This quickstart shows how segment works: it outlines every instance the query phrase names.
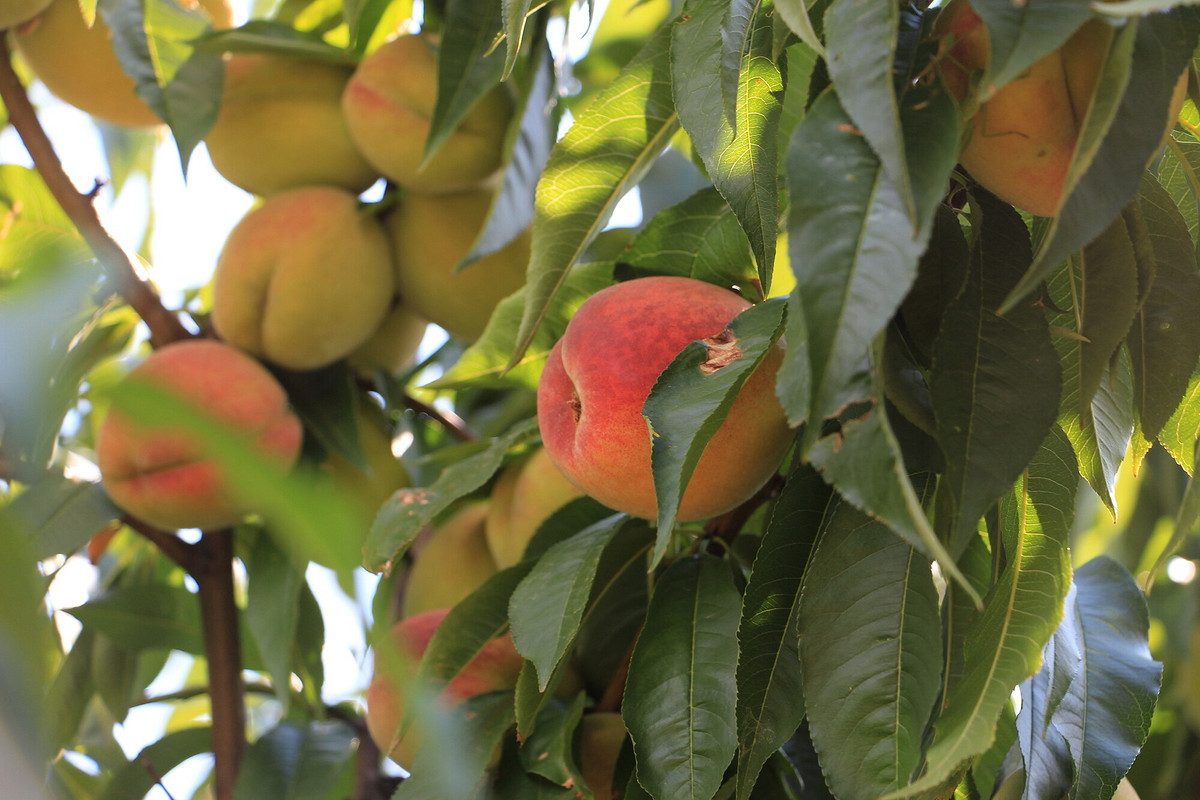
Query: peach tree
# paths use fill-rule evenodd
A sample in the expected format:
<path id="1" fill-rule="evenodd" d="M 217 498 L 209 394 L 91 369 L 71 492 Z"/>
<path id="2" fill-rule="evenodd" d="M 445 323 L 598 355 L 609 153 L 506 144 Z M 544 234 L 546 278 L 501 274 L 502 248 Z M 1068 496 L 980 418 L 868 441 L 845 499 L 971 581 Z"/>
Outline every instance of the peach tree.
<path id="1" fill-rule="evenodd" d="M 947 11 L 918 0 L 552 0 L 255 0 L 59 0 L 15 4 L 0 43 L 0 549 L 0 769 L 7 792 L 32 799 L 173 797 L 442 800 L 533 798 L 803 800 L 1178 797 L 1200 784 L 1200 490 L 1192 480 L 1200 431 L 1200 88 L 1195 71 L 1200 11 L 1182 0 L 953 0 Z M 739 314 L 676 346 L 646 388 L 621 457 L 647 461 L 650 487 L 623 466 L 608 483 L 655 499 L 650 514 L 586 497 L 543 462 L 537 387 L 578 308 L 607 287 L 655 276 L 691 279 L 738 293 Z M 154 280 L 172 270 L 148 245 L 163 170 L 194 176 L 210 136 L 214 165 L 263 212 L 294 193 L 323 198 L 224 241 L 249 240 L 243 275 L 206 277 L 186 292 L 161 292 Z M 598 415 L 674 323 L 671 308 L 645 295 L 635 316 L 580 332 L 570 363 L 610 368 L 586 413 Z M 247 358 L 304 429 L 294 464 L 264 453 L 251 420 L 266 404 L 224 368 Z M 732 510 L 685 522 L 680 502 L 710 440 L 730 449 L 727 482 L 708 458 L 705 485 L 737 484 L 766 464 Z M 94 116 L 107 173 L 79 186 L 61 164 L 75 140 L 54 131 L 55 95 Z M 784 420 L 762 454 L 723 425 L 736 399 L 760 386 L 752 411 Z M 216 349 L 184 383 L 135 366 L 196 338 Z M 106 473 L 107 421 L 153 429 Z M 441 620 L 414 642 L 394 634 L 419 609 Z M 128 487 L 167 475 L 171 486 L 142 505 Z M 177 508 L 226 509 L 235 521 L 211 526 Z M 378 246 L 357 258 L 349 236 L 361 226 Z M 183 790 L 174 778 L 197 756 L 200 776 Z"/>

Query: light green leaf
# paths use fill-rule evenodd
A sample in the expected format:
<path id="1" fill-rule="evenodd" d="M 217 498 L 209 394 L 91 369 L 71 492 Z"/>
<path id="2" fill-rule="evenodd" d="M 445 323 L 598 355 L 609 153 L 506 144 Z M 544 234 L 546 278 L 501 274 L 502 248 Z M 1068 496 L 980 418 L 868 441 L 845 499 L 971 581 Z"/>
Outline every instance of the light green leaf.
<path id="1" fill-rule="evenodd" d="M 112 521 L 120 518 L 122 513 L 111 501 L 98 484 L 72 480 L 60 475 L 48 475 L 45 479 L 30 485 L 9 504 L 6 510 L 29 538 L 33 556 L 40 560 L 59 554 L 71 554 L 77 551 Z"/>
<path id="2" fill-rule="evenodd" d="M 445 9 L 445 27 L 438 50 L 437 95 L 428 136 L 425 142 L 423 165 L 427 164 L 479 99 L 498 84 L 506 70 L 504 54 L 495 46 L 503 27 L 501 4 L 495 3 L 480 3 L 469 0 L 448 0 Z"/>

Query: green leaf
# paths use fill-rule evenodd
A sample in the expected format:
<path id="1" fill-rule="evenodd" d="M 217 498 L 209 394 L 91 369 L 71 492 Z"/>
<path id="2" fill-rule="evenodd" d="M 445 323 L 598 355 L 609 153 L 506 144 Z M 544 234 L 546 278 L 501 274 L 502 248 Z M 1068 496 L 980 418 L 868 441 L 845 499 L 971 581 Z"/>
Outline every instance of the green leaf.
<path id="1" fill-rule="evenodd" d="M 843 503 L 833 511 L 810 559 L 799 601 L 798 620 L 807 720 L 830 790 L 840 799 L 876 798 L 890 790 L 904 787 L 921 763 L 922 737 L 941 687 L 941 626 L 937 595 L 928 561 L 886 527 Z"/>
<path id="2" fill-rule="evenodd" d="M 1144 597 L 1130 574 L 1116 562 L 1103 556 L 1088 561 L 1074 573 L 1078 596 L 1066 612 L 1074 616 L 1082 637 L 1083 666 L 1079 678 L 1074 681 L 1054 716 L 1054 723 L 1066 739 L 1074 759 L 1076 778 L 1070 793 L 1071 800 L 1107 800 L 1137 755 L 1148 736 L 1162 676 L 1162 665 L 1151 656 L 1148 641 L 1149 620 Z"/>
<path id="3" fill-rule="evenodd" d="M 1002 0 L 972 0 L 971 4 L 986 25 L 990 52 L 990 62 L 984 80 L 986 86 L 999 88 L 1016 78 L 1038 59 L 1059 48 L 1076 29 L 1091 16 L 1089 6 L 1072 0 L 1052 0 L 1033 5 L 1018 5 Z"/>
<path id="4" fill-rule="evenodd" d="M 739 753 L 736 800 L 748 800 L 764 763 L 797 731 L 805 712 L 797 633 L 796 608 L 802 579 L 809 555 L 834 496 L 819 473 L 797 460 L 775 504 L 757 554 L 744 595 L 738 631 L 737 710 Z"/>
<path id="5" fill-rule="evenodd" d="M 501 4 L 495 3 L 479 3 L 472 0 L 448 0 L 445 10 L 445 27 L 438 50 L 437 95 L 428 136 L 425 142 L 423 165 L 427 164 L 479 99 L 499 83 L 505 70 L 505 55 L 494 46 L 503 28 Z"/>
<path id="6" fill-rule="evenodd" d="M 503 9 L 504 32 L 506 41 L 506 53 L 502 78 L 508 78 L 518 58 L 525 28 L 526 19 L 531 12 L 532 0 L 502 0 L 501 5 Z"/>
<path id="7" fill-rule="evenodd" d="M 692 556 L 671 564 L 656 584 L 644 625 L 631 659 L 622 710 L 633 744 L 637 762 L 637 780 L 655 800 L 713 797 L 737 745 L 735 713 L 737 630 L 740 600 L 726 564 L 712 556 Z"/>
<path id="8" fill-rule="evenodd" d="M 1186 66 L 1200 34 L 1200 18 L 1194 8 L 1179 7 L 1170 12 L 1130 21 L 1117 33 L 1110 51 L 1115 53 L 1133 37 L 1132 66 L 1126 70 L 1124 59 L 1110 57 L 1097 90 L 1096 100 L 1089 112 L 1069 170 L 1062 203 L 1025 276 L 1010 294 L 1000 312 L 1005 312 L 1020 298 L 1033 290 L 1065 257 L 1103 232 L 1137 191 L 1144 169 L 1161 145 L 1164 130 L 1147 121 L 1166 119 L 1166 111 L 1178 76 Z M 1127 83 L 1114 108 L 1099 102 L 1106 97 L 1105 82 L 1120 81 L 1127 75 Z"/>
<path id="9" fill-rule="evenodd" d="M 792 192 L 788 232 L 790 257 L 807 331 L 806 339 L 812 379 L 806 446 L 811 446 L 820 432 L 819 421 L 836 413 L 848 399 L 865 396 L 870 374 L 866 357 L 872 340 L 885 326 L 915 278 L 917 264 L 932 226 L 914 232 L 904 201 L 864 139 L 855 133 L 851 122 L 832 91 L 821 95 L 795 130 L 788 154 L 788 177 Z"/>
<path id="10" fill-rule="evenodd" d="M 116 770 L 96 800 L 126 800 L 147 795 L 159 783 L 160 777 L 190 757 L 212 751 L 211 730 L 207 727 L 185 728 L 168 734 L 144 748 L 131 760 Z"/>
<path id="11" fill-rule="evenodd" d="M 977 529 L 977 522 L 998 497 L 1006 493 L 1042 443 L 1057 417 L 1061 371 L 1042 310 L 1027 303 L 1000 317 L 994 311 L 1028 264 L 1032 254 L 1026 227 L 1015 211 L 982 191 L 972 197 L 979 210 L 972 221 L 975 232 L 967 280 L 958 296 L 946 307 L 938 337 L 934 340 L 929 385 L 939 446 L 946 457 L 945 480 L 954 502 L 952 519 L 947 521 L 949 551 L 957 559 Z"/>
<path id="12" fill-rule="evenodd" d="M 83 625 L 102 633 L 119 646 L 131 650 L 158 648 L 174 649 L 197 654 L 204 652 L 198 597 L 182 587 L 156 583 L 143 583 L 115 587 L 82 605 L 63 610 L 80 620 Z"/>
<path id="13" fill-rule="evenodd" d="M 123 514 L 97 484 L 69 479 L 62 475 L 55 474 L 30 485 L 7 505 L 7 512 L 12 515 L 14 521 L 29 538 L 33 557 L 42 560 L 57 554 L 73 554 L 88 543 L 89 539 Z"/>
<path id="14" fill-rule="evenodd" d="M 696 341 L 684 348 L 661 374 L 645 401 L 642 412 L 649 426 L 651 441 L 651 460 L 658 511 L 657 527 L 659 534 L 654 556 L 655 565 L 665 553 L 682 497 L 709 441 L 723 422 L 746 381 L 775 348 L 782 330 L 785 300 L 774 299 L 749 307 L 728 324 L 728 342 Z M 715 371 L 709 363 L 715 358 L 721 358 L 732 352 L 736 357 L 728 363 L 720 360 Z"/>
<path id="15" fill-rule="evenodd" d="M 46 713 L 46 742 L 50 752 L 66 747 L 76 737 L 86 710 L 96 691 L 96 684 L 92 670 L 92 652 L 96 637 L 94 632 L 85 627 L 60 662 L 46 691 L 44 705 Z"/>
<path id="16" fill-rule="evenodd" d="M 262 797 L 277 800 L 325 800 L 336 786 L 340 777 L 353 766 L 356 749 L 355 729 L 344 722 L 336 720 L 313 720 L 305 722 L 284 720 L 248 747 L 242 760 L 233 794 L 234 800 L 255 800 Z"/>
<path id="17" fill-rule="evenodd" d="M 328 451 L 344 458 L 362 470 L 370 469 L 360 441 L 358 394 L 355 385 L 355 377 L 345 361 L 338 361 L 326 367 L 314 370 L 294 371 L 273 368 L 272 373 L 286 389 L 289 402 L 304 424 L 306 433 L 310 433 Z"/>
<path id="18" fill-rule="evenodd" d="M 581 792 L 586 791 L 573 750 L 573 741 L 575 733 L 583 714 L 586 696 L 580 693 L 569 706 L 560 703 L 551 703 L 540 713 L 533 733 L 522 743 L 521 758 L 528 772 L 539 775 L 556 784 L 568 786 L 574 785 Z"/>
<path id="19" fill-rule="evenodd" d="M 537 190 L 524 314 L 509 365 L 518 364 L 568 272 L 606 223 L 620 198 L 633 187 L 669 143 L 679 123 L 671 101 L 669 66 L 670 25 L 666 25 L 650 38 L 640 52 L 579 116 L 551 153 Z"/>
<path id="20" fill-rule="evenodd" d="M 879 158 L 897 192 L 901 203 L 915 229 L 916 211 L 905 152 L 904 134 L 900 124 L 899 103 L 893 83 L 893 76 L 899 20 L 899 5 L 889 0 L 833 0 L 824 18 L 829 75 L 847 114 Z"/>
<path id="21" fill-rule="evenodd" d="M 545 691 L 553 672 L 573 643 L 589 597 L 602 552 L 612 538 L 628 519 L 624 514 L 617 514 L 609 517 L 550 547 L 536 562 L 530 571 L 513 592 L 509 607 L 513 638 L 519 652 L 536 665 L 539 690 Z"/>
<path id="22" fill-rule="evenodd" d="M 1167 192 L 1150 174 L 1143 178 L 1138 198 L 1138 206 L 1149 233 L 1149 242 L 1153 249 L 1155 271 L 1148 295 L 1139 309 L 1128 337 L 1128 345 L 1133 364 L 1135 405 L 1143 434 L 1151 441 L 1161 431 L 1186 391 L 1189 377 L 1200 359 L 1200 274 L 1197 270 L 1194 246 L 1184 218 Z"/>
<path id="23" fill-rule="evenodd" d="M 276 696 L 286 714 L 291 696 L 291 676 L 301 590 L 304 584 L 304 574 L 276 544 L 271 537 L 261 534 L 255 537 L 249 551 L 243 558 L 248 580 L 245 618 L 247 626 L 274 684 Z"/>
<path id="24" fill-rule="evenodd" d="M 349 66 L 356 65 L 358 58 L 356 54 L 326 42 L 318 33 L 311 31 L 300 31 L 287 24 L 263 19 L 253 19 L 236 28 L 211 32 L 197 38 L 195 45 L 198 52 L 217 54 L 225 52 L 242 52 L 270 54 L 308 59 Z"/>
<path id="25" fill-rule="evenodd" d="M 926 753 L 926 767 L 923 776 L 904 789 L 888 793 L 887 798 L 914 797 L 937 787 L 974 758 L 990 749 L 996 735 L 996 723 L 1017 684 L 1037 671 L 1043 648 L 1062 617 L 1062 603 L 1069 585 L 1069 560 L 1067 539 L 1074 508 L 1074 490 L 1078 479 L 1071 447 L 1062 431 L 1054 428 L 1008 497 L 1002 498 L 999 505 L 1000 533 L 1004 542 L 1006 565 L 985 601 L 985 605 L 965 643 L 964 662 L 961 680 L 948 691 L 940 717 L 934 722 L 934 738 Z"/>
<path id="26" fill-rule="evenodd" d="M 761 291 L 748 240 L 728 203 L 713 186 L 697 192 L 681 202 L 655 215 L 635 237 L 631 246 L 622 256 L 622 262 L 655 274 L 680 275 L 722 285 L 736 285 L 755 288 L 749 295 L 755 300 L 761 299 Z"/>
<path id="27" fill-rule="evenodd" d="M 183 169 L 186 175 L 190 154 L 207 134 L 218 115 L 225 67 L 219 54 L 196 51 L 191 42 L 212 28 L 210 18 L 200 9 L 162 0 L 103 0 L 99 5 L 101 16 L 112 31 L 113 46 L 122 69 L 135 81 L 137 93 L 170 128 L 177 144 Z"/>
<path id="28" fill-rule="evenodd" d="M 489 441 L 471 443 L 457 459 L 447 467 L 430 487 L 398 491 L 384 503 L 376 518 L 364 547 L 364 566 L 377 571 L 392 560 L 401 557 L 418 533 L 453 502 L 484 485 L 501 465 L 508 451 L 536 435 L 537 429 L 536 419 L 529 419 L 515 425 L 503 435 Z"/>
<path id="29" fill-rule="evenodd" d="M 1177 463 L 1190 475 L 1194 474 L 1196 445 L 1200 437 L 1200 373 L 1193 373 L 1183 398 L 1159 434 L 1159 441 Z"/>
<path id="30" fill-rule="evenodd" d="M 1 164 L 0 169 L 0 216 L 3 220 L 4 229 L 0 239 L 0 277 L 9 277 L 20 271 L 38 268 L 39 264 L 84 263 L 91 260 L 93 254 L 69 217 L 53 197 L 40 174 L 32 169 L 13 164 Z"/>
<path id="31" fill-rule="evenodd" d="M 785 323 L 785 339 L 787 343 L 776 379 L 776 394 L 791 426 L 798 427 L 808 420 L 812 376 L 807 344 L 808 327 L 805 321 L 803 302 L 798 292 L 793 291 L 788 297 L 788 305 Z"/>
<path id="32" fill-rule="evenodd" d="M 778 227 L 778 156 L 775 141 L 781 109 L 782 77 L 771 57 L 772 35 L 769 17 L 764 13 L 764 4 L 747 0 L 688 0 L 673 30 L 671 44 L 671 72 L 674 99 L 680 122 L 690 137 L 717 190 L 726 198 L 748 237 L 756 257 L 762 287 L 769 292 Z"/>

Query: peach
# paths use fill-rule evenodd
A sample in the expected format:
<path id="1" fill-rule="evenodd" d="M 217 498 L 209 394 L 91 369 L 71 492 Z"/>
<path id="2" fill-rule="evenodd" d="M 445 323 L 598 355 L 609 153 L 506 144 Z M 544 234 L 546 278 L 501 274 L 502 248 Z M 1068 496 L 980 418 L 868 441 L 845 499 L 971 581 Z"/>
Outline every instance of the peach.
<path id="1" fill-rule="evenodd" d="M 205 453 L 204 444 L 185 431 L 170 427 L 147 425 L 113 407 L 100 424 L 96 444 L 98 464 L 106 490 L 118 506 L 139 519 L 164 529 L 225 527 L 253 511 L 228 483 L 224 468 Z M 155 386 L 198 408 L 209 417 L 244 434 L 264 454 L 285 470 L 297 460 L 302 440 L 301 421 L 289 410 L 285 390 L 261 364 L 226 344 L 210 340 L 189 340 L 168 345 L 154 352 L 123 379 Z"/>
<path id="2" fill-rule="evenodd" d="M 0 7 L 0 30 L 16 26 L 31 19 L 45 9 L 49 4 L 51 0 L 7 0 L 3 7 Z"/>
<path id="3" fill-rule="evenodd" d="M 611 508 L 651 520 L 658 512 L 651 467 L 651 439 L 642 408 L 655 382 L 679 352 L 692 341 L 701 340 L 730 351 L 722 337 L 728 323 L 751 303 L 729 290 L 697 279 L 659 276 L 636 279 L 607 287 L 584 301 L 549 354 L 537 391 L 537 413 L 544 446 L 559 470 L 581 490 Z M 685 491 L 677 514 L 680 521 L 703 519 L 728 511 L 751 497 L 777 470 L 793 439 L 774 389 L 775 375 L 782 357 L 782 346 L 777 346 L 746 381 L 722 425 L 713 435 Z"/>
<path id="4" fill-rule="evenodd" d="M 393 298 L 391 310 L 369 338 L 348 356 L 350 364 L 357 369 L 369 373 L 380 370 L 393 374 L 397 374 L 412 366 L 429 323 L 397 299 Z"/>
<path id="5" fill-rule="evenodd" d="M 1016 207 L 1041 217 L 1057 214 L 1068 171 L 1114 29 L 1099 18 L 1087 21 L 1058 49 L 1035 62 L 1019 76 L 996 91 L 983 91 L 979 108 L 969 122 L 970 134 L 959 161 L 982 186 Z M 969 94 L 972 73 L 986 68 L 991 52 L 984 22 L 966 0 L 953 0 L 940 14 L 935 24 L 935 35 L 940 37 L 942 76 L 948 88 L 960 101 Z M 1165 124 L 1168 136 L 1181 109 L 1186 93 L 1186 72 L 1179 78 Z"/>
<path id="6" fill-rule="evenodd" d="M 217 263 L 214 278 L 212 318 L 217 334 L 237 347 L 288 369 L 301 370 L 319 368 L 347 355 L 368 340 L 386 316 L 394 289 L 391 254 L 381 223 L 359 208 L 356 197 L 343 189 L 327 186 L 306 186 L 273 195 L 249 213 L 230 232 Z"/>
<path id="7" fill-rule="evenodd" d="M 407 728 L 403 728 L 411 683 L 420 659 L 437 629 L 449 611 L 445 608 L 430 610 L 402 620 L 393 627 L 388 640 L 375 651 L 374 674 L 366 693 L 368 731 L 380 749 L 401 765 L 410 768 L 423 740 L 420 721 L 415 717 Z M 452 708 L 468 698 L 489 692 L 514 689 L 524 661 L 515 648 L 509 633 L 488 642 L 469 664 L 436 697 L 445 708 Z"/>
<path id="8" fill-rule="evenodd" d="M 539 448 L 524 460 L 505 469 L 494 486 L 486 522 L 486 542 L 498 568 L 506 568 L 520 561 L 528 544 L 542 523 L 565 504 L 584 494 L 565 478 L 555 465 L 544 448 Z"/>
<path id="9" fill-rule="evenodd" d="M 313 184 L 337 186 L 357 194 L 370 187 L 380 176 L 358 153 L 341 113 L 340 96 L 353 70 L 337 64 L 278 55 L 234 53 L 226 61 L 225 85 L 220 112 L 205 140 L 214 168 L 231 183 L 255 195 L 270 195 L 290 188 Z"/>
<path id="10" fill-rule="evenodd" d="M 137 94 L 135 81 L 122 70 L 111 43 L 111 31 L 98 13 L 91 29 L 86 25 L 77 0 L 53 0 L 41 15 L 13 31 L 15 46 L 35 75 L 61 100 L 105 121 L 122 126 L 149 126 L 161 124 L 161 120 Z M 183 5 L 204 8 L 216 28 L 229 28 L 232 24 L 232 10 L 227 0 L 188 0 Z"/>
<path id="11" fill-rule="evenodd" d="M 408 193 L 384 219 L 393 245 L 397 291 L 403 304 L 453 335 L 469 341 L 478 339 L 499 302 L 523 286 L 530 252 L 530 230 L 526 230 L 504 247 L 457 270 L 459 263 L 468 255 L 486 220 L 494 194 L 486 189 L 466 192 L 436 195 Z"/>
<path id="12" fill-rule="evenodd" d="M 478 186 L 498 171 L 502 163 L 505 132 L 515 107 L 505 87 L 496 87 L 481 98 L 423 167 L 425 145 L 435 105 L 438 85 L 436 56 L 425 36 L 407 35 L 387 41 L 362 59 L 342 95 L 342 106 L 350 134 L 363 156 L 382 174 L 401 186 L 423 192 L 460 191 Z"/>
<path id="13" fill-rule="evenodd" d="M 433 529 L 430 537 L 417 554 L 413 566 L 408 574 L 401 614 L 407 618 L 431 609 L 452 607 L 474 591 L 497 572 L 497 565 L 490 552 L 484 533 L 485 521 L 488 517 L 489 502 L 474 502 L 459 508 Z"/>

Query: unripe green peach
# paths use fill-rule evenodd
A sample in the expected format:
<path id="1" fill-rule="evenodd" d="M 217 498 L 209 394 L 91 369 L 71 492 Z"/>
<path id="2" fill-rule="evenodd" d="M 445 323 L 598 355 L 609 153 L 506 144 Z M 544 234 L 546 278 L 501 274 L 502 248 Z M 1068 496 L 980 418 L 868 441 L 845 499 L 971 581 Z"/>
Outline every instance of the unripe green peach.
<path id="1" fill-rule="evenodd" d="M 563 476 L 543 448 L 538 448 L 524 460 L 505 469 L 498 479 L 493 489 L 486 523 L 486 540 L 498 568 L 506 568 L 520 561 L 529 542 L 542 524 L 554 512 L 570 501 L 583 496 L 582 492 Z"/>
<path id="2" fill-rule="evenodd" d="M 114 408 L 104 417 L 97 434 L 97 460 L 106 490 L 118 506 L 143 521 L 165 529 L 222 527 L 233 524 L 252 510 L 231 486 L 221 465 L 206 454 L 203 444 L 190 434 L 173 427 L 148 425 Z M 189 340 L 168 345 L 154 352 L 127 375 L 125 382 L 141 382 L 167 391 L 217 421 L 244 433 L 259 451 L 279 464 L 281 471 L 290 467 L 298 457 L 303 431 L 297 417 L 289 410 L 285 390 L 264 367 L 243 353 L 223 343 L 210 340 Z"/>
<path id="3" fill-rule="evenodd" d="M 475 502 L 458 509 L 432 530 L 430 537 L 417 553 L 413 566 L 408 573 L 401 613 L 402 617 L 409 617 L 431 609 L 453 607 L 497 572 L 497 566 L 489 550 L 484 531 L 489 506 L 488 502 Z"/>
<path id="4" fill-rule="evenodd" d="M 233 345 L 285 368 L 303 370 L 318 368 L 343 357 L 365 342 L 382 322 L 395 289 L 389 246 L 380 222 L 359 208 L 356 197 L 343 189 L 326 186 L 306 186 L 273 195 L 245 216 L 231 231 L 217 263 L 214 279 L 212 318 L 217 333 Z"/>
<path id="5" fill-rule="evenodd" d="M 351 68 L 325 62 L 278 55 L 235 53 L 227 59 L 223 99 L 218 117 L 205 140 L 214 168 L 231 183 L 253 194 L 265 196 L 299 186 L 318 184 L 337 186 L 358 194 L 376 182 L 380 174 L 362 158 L 351 139 L 340 108 L 340 96 L 352 72 Z"/>
<path id="6" fill-rule="evenodd" d="M 105 121 L 124 126 L 147 126 L 161 124 L 161 120 L 136 93 L 134 80 L 122 70 L 111 43 L 111 31 L 98 13 L 91 29 L 86 25 L 77 0 L 53 0 L 42 15 L 13 30 L 15 46 L 35 75 L 61 100 Z M 228 0 L 200 0 L 198 5 L 207 12 L 216 28 L 228 28 L 232 23 L 232 13 Z M 186 0 L 185 5 L 196 8 L 197 0 Z"/>
<path id="7" fill-rule="evenodd" d="M 51 0 L 6 0 L 4 4 L 0 9 L 0 29 L 10 28 L 31 19 L 44 10 L 49 4 Z"/>
<path id="8" fill-rule="evenodd" d="M 400 373 L 412 365 L 429 323 L 397 299 L 393 298 L 393 306 L 374 333 L 348 357 L 350 364 L 358 370 L 373 372 L 381 369 L 392 374 Z"/>
<path id="9" fill-rule="evenodd" d="M 408 193 L 384 219 L 392 242 L 395 262 L 397 291 L 404 304 L 454 335 L 469 341 L 478 339 L 499 302 L 523 286 L 530 250 L 530 233 L 528 228 L 504 247 L 456 271 L 457 266 L 469 253 L 485 222 L 493 196 L 491 190 L 473 191 L 436 195 Z"/>
<path id="10" fill-rule="evenodd" d="M 634 516 L 655 519 L 658 511 L 651 467 L 651 438 L 642 407 L 661 373 L 687 345 L 698 340 L 708 344 L 715 370 L 738 354 L 735 342 L 726 337 L 727 325 L 750 303 L 730 290 L 693 278 L 660 276 L 636 279 L 609 286 L 585 300 L 548 356 L 538 387 L 538 420 L 545 449 L 564 476 L 601 503 Z M 775 375 L 782 358 L 782 345 L 777 345 L 745 382 L 721 426 L 714 433 L 696 467 L 678 508 L 679 521 L 704 519 L 728 511 L 751 497 L 777 470 L 793 438 L 775 392 Z"/>
<path id="11" fill-rule="evenodd" d="M 476 187 L 497 172 L 502 162 L 504 133 L 513 113 L 513 104 L 505 88 L 497 87 L 482 97 L 440 147 L 428 164 L 422 167 L 438 86 L 436 57 L 425 36 L 409 35 L 391 39 L 363 58 L 343 93 L 342 106 L 350 133 L 363 156 L 386 177 L 407 188 L 425 192 L 459 191 Z"/>

